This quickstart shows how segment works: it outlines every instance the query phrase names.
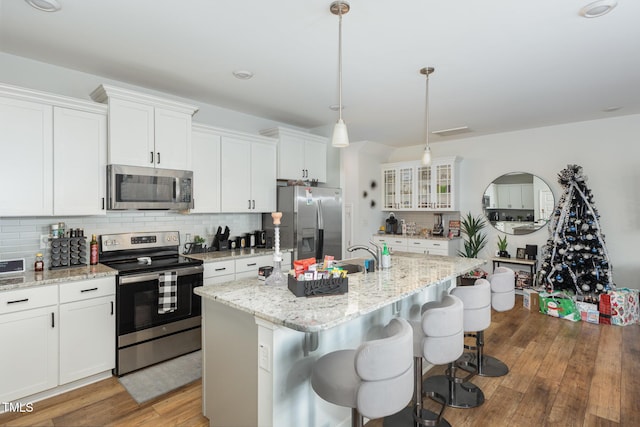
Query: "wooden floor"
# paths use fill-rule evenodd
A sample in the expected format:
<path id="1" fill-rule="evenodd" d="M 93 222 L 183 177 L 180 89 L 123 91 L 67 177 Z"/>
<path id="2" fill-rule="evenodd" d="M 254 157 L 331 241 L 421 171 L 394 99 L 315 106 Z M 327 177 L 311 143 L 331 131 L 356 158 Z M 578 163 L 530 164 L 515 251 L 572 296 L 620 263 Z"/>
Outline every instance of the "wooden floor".
<path id="1" fill-rule="evenodd" d="M 575 323 L 530 312 L 521 307 L 521 297 L 518 297 L 515 309 L 505 313 L 492 312 L 492 325 L 486 332 L 486 353 L 502 359 L 512 369 L 507 376 L 496 378 L 474 377 L 473 382 L 485 392 L 486 401 L 482 406 L 472 409 L 447 408 L 445 416 L 453 426 L 640 426 L 640 325 L 624 326 L 595 325 L 583 322 Z M 31 414 L 6 413 L 0 416 L 0 426 L 206 426 L 208 421 L 201 413 L 201 385 L 200 380 L 142 405 L 137 404 L 114 377 L 86 387 L 36 403 Z M 428 372 L 427 376 L 443 372 L 443 367 L 437 367 Z M 368 427 L 382 427 L 381 421 L 370 421 Z"/>

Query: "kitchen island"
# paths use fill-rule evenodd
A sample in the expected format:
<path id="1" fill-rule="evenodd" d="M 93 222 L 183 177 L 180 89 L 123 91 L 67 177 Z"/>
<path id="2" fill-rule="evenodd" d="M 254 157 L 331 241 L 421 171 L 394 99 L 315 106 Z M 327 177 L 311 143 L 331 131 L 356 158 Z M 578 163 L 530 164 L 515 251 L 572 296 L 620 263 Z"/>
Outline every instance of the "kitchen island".
<path id="1" fill-rule="evenodd" d="M 315 394 L 309 383 L 310 373 L 314 362 L 322 355 L 338 349 L 354 348 L 364 341 L 379 338 L 383 327 L 395 316 L 410 317 L 418 316 L 423 303 L 437 298 L 455 284 L 456 277 L 484 264 L 483 260 L 465 258 L 399 253 L 392 257 L 392 267 L 387 270 L 349 275 L 349 290 L 347 294 L 297 299 L 286 287 L 269 287 L 255 278 L 198 288 L 194 291 L 203 297 L 203 412 L 213 426 L 331 426 L 349 422 L 350 410 L 323 401 Z"/>

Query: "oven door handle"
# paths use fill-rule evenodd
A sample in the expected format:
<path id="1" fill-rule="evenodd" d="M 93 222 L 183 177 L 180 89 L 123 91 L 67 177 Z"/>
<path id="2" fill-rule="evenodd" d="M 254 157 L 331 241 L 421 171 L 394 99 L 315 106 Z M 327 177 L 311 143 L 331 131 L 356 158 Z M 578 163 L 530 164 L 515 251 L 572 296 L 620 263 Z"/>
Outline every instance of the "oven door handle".
<path id="1" fill-rule="evenodd" d="M 157 272 L 146 273 L 134 275 L 126 276 L 120 276 L 118 281 L 119 285 L 123 285 L 153 280 L 158 280 L 161 273 L 168 272 L 176 272 L 177 277 L 188 275 L 198 274 L 203 272 L 203 266 L 200 265 L 191 267 L 175 269 L 169 269 Z"/>

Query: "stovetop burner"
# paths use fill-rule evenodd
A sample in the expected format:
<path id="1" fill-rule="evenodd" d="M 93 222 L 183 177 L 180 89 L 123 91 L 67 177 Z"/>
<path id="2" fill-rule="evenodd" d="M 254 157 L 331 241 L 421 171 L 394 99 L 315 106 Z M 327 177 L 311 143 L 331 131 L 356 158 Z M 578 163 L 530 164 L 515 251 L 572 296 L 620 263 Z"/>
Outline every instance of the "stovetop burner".
<path id="1" fill-rule="evenodd" d="M 100 236 L 99 246 L 100 250 L 100 262 L 119 271 L 119 275 L 132 274 L 181 268 L 203 264 L 201 260 L 187 258 L 179 254 L 180 242 L 179 231 L 169 232 L 147 232 L 112 234 Z"/>
<path id="2" fill-rule="evenodd" d="M 119 271 L 120 274 L 133 274 L 163 270 L 170 270 L 176 268 L 182 268 L 197 265 L 201 265 L 203 261 L 180 256 L 172 256 L 168 257 L 151 257 L 151 263 L 141 262 L 136 259 L 127 259 L 109 262 L 104 262 L 106 265 Z"/>

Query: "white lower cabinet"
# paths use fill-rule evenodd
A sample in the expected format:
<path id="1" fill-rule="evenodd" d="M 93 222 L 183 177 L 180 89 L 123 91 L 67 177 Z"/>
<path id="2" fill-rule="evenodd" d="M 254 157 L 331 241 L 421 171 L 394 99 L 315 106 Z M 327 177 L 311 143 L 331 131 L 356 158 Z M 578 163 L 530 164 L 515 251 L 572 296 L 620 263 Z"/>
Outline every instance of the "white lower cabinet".
<path id="1" fill-rule="evenodd" d="M 219 261 L 207 263 L 204 263 L 203 280 L 204 286 L 216 284 L 235 280 L 235 261 L 230 259 L 230 260 Z"/>
<path id="2" fill-rule="evenodd" d="M 382 246 L 383 243 L 386 243 L 390 251 L 394 252 L 398 251 L 403 252 L 417 253 L 433 255 L 456 256 L 458 248 L 457 240 L 433 239 L 427 239 L 411 238 L 400 236 L 374 235 L 371 240 Z"/>
<path id="3" fill-rule="evenodd" d="M 273 254 L 259 255 L 213 262 L 205 262 L 204 267 L 204 286 L 228 282 L 236 280 L 251 278 L 258 278 L 258 271 L 261 266 L 273 266 Z M 282 270 L 286 274 L 291 267 L 291 252 L 283 253 Z"/>
<path id="4" fill-rule="evenodd" d="M 59 347 L 58 334 L 59 323 L 58 318 L 58 285 L 54 285 L 35 289 L 31 288 L 0 293 L 0 335 L 2 343 L 0 349 L 0 366 L 4 367 L 0 384 L 0 402 L 8 402 L 53 388 L 58 385 L 58 351 Z"/>
<path id="5" fill-rule="evenodd" d="M 81 281 L 60 285 L 60 371 L 59 376 L 61 385 L 113 369 L 115 365 L 115 278 L 102 278 L 91 280 Z"/>
<path id="6" fill-rule="evenodd" d="M 0 386 L 0 402 L 9 402 L 53 389 L 62 385 L 113 369 L 115 364 L 115 277 L 105 277 L 86 280 L 0 292 L 0 365 L 4 368 Z"/>

